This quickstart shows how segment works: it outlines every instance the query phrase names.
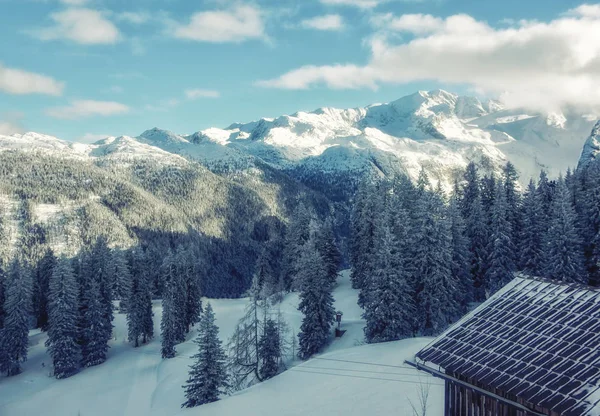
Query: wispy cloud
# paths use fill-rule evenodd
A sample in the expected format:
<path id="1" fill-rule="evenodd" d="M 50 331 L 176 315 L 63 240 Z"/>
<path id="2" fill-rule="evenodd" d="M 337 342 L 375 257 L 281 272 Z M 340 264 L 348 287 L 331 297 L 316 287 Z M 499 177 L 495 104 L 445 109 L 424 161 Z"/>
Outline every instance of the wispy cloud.
<path id="1" fill-rule="evenodd" d="M 379 22 L 381 32 L 370 40 L 371 57 L 365 65 L 350 63 L 319 66 L 308 65 L 294 69 L 276 78 L 259 82 L 261 86 L 289 89 L 304 89 L 319 85 L 331 88 L 375 88 L 384 84 L 434 80 L 445 83 L 465 84 L 484 94 L 499 95 L 507 105 L 549 110 L 572 107 L 584 110 L 600 111 L 600 41 L 600 15 L 595 7 L 589 6 L 572 10 L 548 22 L 520 21 L 514 26 L 493 27 L 468 15 L 462 14 L 442 18 L 426 15 L 389 16 Z M 413 35 L 407 40 L 386 36 L 393 31 L 409 32 Z"/>
<path id="2" fill-rule="evenodd" d="M 144 11 L 134 12 L 129 11 L 127 12 L 123 12 L 116 15 L 117 20 L 126 22 L 132 24 L 136 25 L 140 25 L 145 23 L 151 20 L 151 16 L 150 13 Z"/>
<path id="3" fill-rule="evenodd" d="M 192 100 L 202 98 L 216 98 L 220 97 L 220 95 L 219 91 L 214 90 L 200 89 L 188 89 L 184 91 L 187 98 Z"/>
<path id="4" fill-rule="evenodd" d="M 49 116 L 60 119 L 76 119 L 94 116 L 107 116 L 123 114 L 129 112 L 130 108 L 128 106 L 118 102 L 110 101 L 82 100 L 75 100 L 70 103 L 70 105 L 49 108 L 44 112 Z"/>
<path id="5" fill-rule="evenodd" d="M 68 8 L 68 9 L 50 14 L 50 19 L 55 23 L 51 26 L 26 31 L 29 34 L 43 41 L 60 40 L 66 40 L 85 45 L 113 44 L 119 41 L 121 37 L 118 28 L 101 12 L 96 10 L 85 8 Z"/>
<path id="6" fill-rule="evenodd" d="M 157 101 L 151 104 L 144 105 L 144 109 L 148 111 L 159 112 L 166 112 L 176 107 L 180 104 L 180 100 L 175 98 L 169 98 L 171 99 L 161 100 Z"/>
<path id="7" fill-rule="evenodd" d="M 24 132 L 24 129 L 19 124 L 8 121 L 4 121 L 0 120 L 0 135 L 7 135 L 20 134 Z"/>
<path id="8" fill-rule="evenodd" d="M 58 96 L 62 94 L 64 87 L 64 83 L 56 80 L 48 76 L 19 69 L 5 67 L 0 62 L 0 92 L 17 95 L 36 94 L 41 94 Z"/>
<path id="9" fill-rule="evenodd" d="M 71 6 L 81 6 L 89 2 L 87 1 L 89 0 L 59 0 L 60 2 L 60 3 Z"/>
<path id="10" fill-rule="evenodd" d="M 362 9 L 373 9 L 382 4 L 386 3 L 395 2 L 414 3 L 418 3 L 423 2 L 428 0 L 320 0 L 321 4 L 332 6 L 345 6 L 354 7 Z"/>
<path id="11" fill-rule="evenodd" d="M 170 30 L 175 38 L 185 39 L 202 42 L 222 43 L 231 42 L 241 42 L 252 39 L 266 39 L 265 25 L 262 12 L 258 7 L 249 5 L 241 5 L 239 4 L 228 9 L 198 12 L 193 14 L 188 23 L 183 24 L 179 23 L 170 22 Z"/>
<path id="12" fill-rule="evenodd" d="M 301 21 L 301 26 L 308 29 L 312 29 L 326 31 L 338 31 L 343 29 L 344 25 L 343 18 L 338 14 L 326 14 L 328 15 L 318 16 Z"/>

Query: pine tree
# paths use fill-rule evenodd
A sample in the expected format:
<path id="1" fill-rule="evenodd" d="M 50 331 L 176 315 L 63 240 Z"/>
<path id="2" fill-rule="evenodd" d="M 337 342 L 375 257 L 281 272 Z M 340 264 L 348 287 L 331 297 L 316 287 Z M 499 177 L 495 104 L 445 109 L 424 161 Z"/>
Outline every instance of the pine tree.
<path id="1" fill-rule="evenodd" d="M 385 225 L 379 227 L 376 243 L 376 253 L 374 271 L 374 275 L 370 282 L 369 295 L 365 303 L 363 318 L 367 321 L 364 329 L 366 341 L 370 343 L 391 341 L 408 337 L 413 334 L 413 324 L 415 309 L 411 291 L 407 276 L 407 267 L 408 259 L 404 257 L 405 253 L 404 241 L 400 240 L 392 232 L 389 226 Z"/>
<path id="2" fill-rule="evenodd" d="M 292 288 L 293 278 L 297 273 L 298 267 L 297 260 L 302 247 L 310 236 L 310 229 L 311 215 L 304 203 L 300 202 L 297 206 L 295 210 L 286 233 L 283 253 L 282 268 L 282 272 L 281 280 L 285 289 L 288 290 Z"/>
<path id="3" fill-rule="evenodd" d="M 258 355 L 260 362 L 260 367 L 259 371 L 262 380 L 266 380 L 273 377 L 279 373 L 279 360 L 282 355 L 282 349 L 280 333 L 277 322 L 268 318 L 264 325 L 264 329 L 259 341 Z"/>
<path id="4" fill-rule="evenodd" d="M 365 288 L 367 284 L 366 281 L 370 275 L 371 267 L 371 261 L 374 250 L 375 222 L 375 216 L 378 210 L 382 208 L 379 203 L 378 193 L 375 185 L 364 181 L 359 187 L 355 199 L 351 222 L 351 244 L 350 242 L 352 268 L 351 275 L 352 287 L 359 290 Z"/>
<path id="5" fill-rule="evenodd" d="M 518 190 L 519 186 L 518 182 L 519 176 L 515 167 L 509 160 L 503 169 L 503 177 L 504 181 L 503 185 L 505 193 L 506 207 L 506 216 L 511 228 L 511 233 L 509 236 L 514 247 L 515 246 L 520 237 L 522 228 L 521 203 L 521 195 Z"/>
<path id="6" fill-rule="evenodd" d="M 207 304 L 198 331 L 198 335 L 195 342 L 198 346 L 198 353 L 192 357 L 196 361 L 190 368 L 189 377 L 185 386 L 184 385 L 186 400 L 181 406 L 189 408 L 217 401 L 220 394 L 224 393 L 223 389 L 228 386 L 227 379 L 227 374 L 225 368 L 225 355 L 218 334 L 218 328 L 215 323 L 215 317 L 211 305 Z"/>
<path id="7" fill-rule="evenodd" d="M 0 372 L 6 372 L 8 376 L 14 376 L 21 372 L 21 363 L 27 360 L 29 323 L 33 312 L 32 307 L 32 288 L 31 273 L 15 259 L 10 265 L 5 304 L 4 303 L 5 317 L 3 332 L 4 358 Z"/>
<path id="8" fill-rule="evenodd" d="M 163 266 L 166 278 L 166 284 L 165 291 L 163 295 L 162 306 L 162 317 L 161 324 L 162 346 L 161 353 L 163 358 L 173 358 L 176 353 L 175 347 L 182 335 L 181 333 L 183 326 L 184 318 L 181 314 L 181 305 L 177 305 L 179 291 L 178 286 L 176 268 L 171 254 L 165 260 Z"/>
<path id="9" fill-rule="evenodd" d="M 83 297 L 83 302 L 85 306 L 83 313 L 82 336 L 83 340 L 82 351 L 82 362 L 85 367 L 98 365 L 106 361 L 107 352 L 109 347 L 108 343 L 112 330 L 112 326 L 106 319 L 106 307 L 103 302 L 99 283 L 92 277 L 86 287 Z"/>
<path id="10" fill-rule="evenodd" d="M 473 300 L 473 282 L 470 275 L 469 252 L 469 240 L 466 234 L 466 227 L 460 212 L 458 195 L 452 195 L 448 209 L 448 213 L 450 224 L 451 252 L 452 260 L 451 269 L 452 275 L 457 282 L 457 290 L 456 297 L 460 304 L 460 314 L 463 315 L 467 312 L 469 303 Z"/>
<path id="11" fill-rule="evenodd" d="M 582 252 L 582 244 L 576 228 L 576 217 L 574 209 L 571 203 L 571 197 L 564 181 L 561 177 L 557 182 L 550 212 L 550 223 L 544 244 L 545 277 L 552 279 L 568 282 L 587 283 L 587 279 Z"/>
<path id="12" fill-rule="evenodd" d="M 54 367 L 54 374 L 57 379 L 69 377 L 79 370 L 82 358 L 81 347 L 77 342 L 78 333 L 77 329 L 78 313 L 78 292 L 77 281 L 73 273 L 70 261 L 62 256 L 53 269 L 53 273 L 50 278 L 48 298 L 49 298 L 48 310 L 49 326 L 46 344 L 49 354 L 52 358 Z"/>
<path id="13" fill-rule="evenodd" d="M 131 260 L 133 280 L 130 304 L 134 305 L 133 315 L 137 321 L 137 326 L 129 339 L 137 344 L 134 336 L 141 336 L 144 344 L 150 339 L 152 339 L 154 334 L 154 329 L 152 305 L 152 283 L 146 260 L 145 253 L 141 250 L 137 250 L 131 253 Z M 129 320 L 134 319 L 128 316 Z"/>
<path id="14" fill-rule="evenodd" d="M 323 225 L 323 227 L 319 231 L 316 240 L 316 246 L 325 264 L 327 271 L 327 275 L 334 285 L 337 279 L 338 269 L 340 265 L 342 257 L 340 252 L 336 244 L 332 221 L 330 218 Z"/>
<path id="15" fill-rule="evenodd" d="M 38 263 L 35 269 L 34 278 L 34 304 L 36 319 L 36 327 L 41 328 L 42 332 L 48 330 L 48 304 L 49 282 L 56 264 L 57 260 L 52 250 L 48 249 L 42 259 Z"/>
<path id="16" fill-rule="evenodd" d="M 450 223 L 445 215 L 442 203 L 435 195 L 429 194 L 423 196 L 415 208 L 417 212 L 417 225 L 418 233 L 416 242 L 415 263 L 415 272 L 419 279 L 416 287 L 417 315 L 416 315 L 418 327 L 424 335 L 434 335 L 439 333 L 460 314 L 460 308 L 455 296 L 458 284 L 452 275 L 451 266 L 452 262 L 451 247 Z"/>
<path id="17" fill-rule="evenodd" d="M 463 198 L 461 204 L 461 210 L 466 226 L 466 234 L 469 239 L 469 248 L 471 267 L 471 275 L 473 280 L 474 296 L 474 301 L 481 301 L 485 299 L 485 289 L 484 284 L 486 268 L 486 261 L 488 254 L 486 249 L 488 246 L 488 231 L 482 203 L 476 166 L 471 162 L 468 166 L 464 176 L 466 183 L 462 190 Z"/>
<path id="18" fill-rule="evenodd" d="M 508 209 L 506 197 L 506 192 L 502 183 L 497 186 L 496 195 L 492 209 L 491 224 L 491 236 L 488 248 L 489 257 L 485 277 L 486 293 L 488 297 L 501 288 L 513 278 L 513 273 L 516 269 L 515 262 L 515 250 L 511 239 L 512 229 L 507 213 Z"/>
<path id="19" fill-rule="evenodd" d="M 306 359 L 320 351 L 329 339 L 331 327 L 333 323 L 335 312 L 333 306 L 334 300 L 332 294 L 332 287 L 331 282 L 327 275 L 326 267 L 313 242 L 309 241 L 305 244 L 304 249 L 298 261 L 298 273 L 296 278 L 302 283 L 299 296 L 300 300 L 298 308 L 304 315 L 300 329 L 299 338 L 299 358 Z"/>
<path id="20" fill-rule="evenodd" d="M 110 265 L 112 268 L 114 286 L 113 290 L 114 298 L 119 300 L 119 309 L 121 313 L 127 312 L 128 304 L 131 294 L 133 282 L 133 278 L 128 265 L 127 262 L 124 251 L 115 248 L 111 253 Z"/>
<path id="21" fill-rule="evenodd" d="M 521 234 L 519 243 L 520 261 L 520 269 L 525 273 L 532 276 L 542 276 L 542 254 L 543 228 L 541 223 L 544 217 L 539 199 L 533 179 L 529 184 L 522 203 L 523 219 Z"/>

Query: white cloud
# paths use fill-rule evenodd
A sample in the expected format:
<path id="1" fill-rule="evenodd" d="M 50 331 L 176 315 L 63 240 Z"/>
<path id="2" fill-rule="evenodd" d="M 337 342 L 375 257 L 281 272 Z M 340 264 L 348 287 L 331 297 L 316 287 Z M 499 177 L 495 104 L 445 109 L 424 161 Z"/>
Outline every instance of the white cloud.
<path id="1" fill-rule="evenodd" d="M 0 135 L 8 135 L 19 134 L 24 133 L 24 132 L 23 128 L 19 125 L 15 123 L 7 121 L 1 121 L 0 119 Z"/>
<path id="2" fill-rule="evenodd" d="M 81 6 L 87 3 L 89 1 L 87 0 L 59 0 L 60 2 L 60 3 L 71 6 Z"/>
<path id="3" fill-rule="evenodd" d="M 104 92 L 116 94 L 119 94 L 124 92 L 124 88 L 118 85 L 113 85 L 106 89 Z"/>
<path id="4" fill-rule="evenodd" d="M 74 100 L 70 105 L 50 108 L 45 111 L 47 115 L 55 118 L 64 119 L 75 119 L 93 116 L 106 116 L 122 114 L 129 112 L 129 107 L 121 103 L 110 101 L 82 100 Z"/>
<path id="5" fill-rule="evenodd" d="M 198 89 L 188 89 L 186 90 L 185 91 L 185 95 L 188 99 L 209 98 L 216 98 L 220 97 L 220 95 L 219 91 L 214 90 Z"/>
<path id="6" fill-rule="evenodd" d="M 148 22 L 150 19 L 150 14 L 146 12 L 123 12 L 116 15 L 118 20 L 127 22 L 132 24 L 139 25 Z"/>
<path id="7" fill-rule="evenodd" d="M 522 21 L 513 27 L 494 28 L 467 15 L 456 15 L 441 19 L 439 28 L 431 26 L 426 33 L 412 27 L 414 38 L 393 43 L 383 35 L 374 36 L 370 43 L 371 57 L 363 67 L 352 64 L 301 67 L 271 80 L 259 82 L 263 86 L 291 89 L 305 89 L 315 85 L 323 85 L 333 88 L 372 88 L 383 84 L 433 80 L 444 83 L 464 84 L 489 95 L 500 95 L 507 105 L 549 110 L 569 107 L 597 111 L 600 107 L 600 17 L 595 17 L 589 10 L 576 15 L 561 16 L 550 22 Z M 402 30 L 408 30 L 411 17 L 401 25 Z"/>
<path id="8" fill-rule="evenodd" d="M 384 0 L 320 0 L 322 4 L 328 5 L 343 6 L 350 6 L 365 9 L 373 8 L 384 2 Z"/>
<path id="9" fill-rule="evenodd" d="M 368 67 L 361 67 L 354 65 L 347 64 L 343 65 L 339 65 L 319 66 L 307 65 L 289 72 L 278 78 L 272 80 L 258 81 L 256 85 L 265 87 L 287 89 L 307 89 L 314 84 L 320 83 L 324 84 L 333 89 L 356 89 L 365 87 L 373 89 L 378 88 L 373 75 Z"/>
<path id="10" fill-rule="evenodd" d="M 565 15 L 572 16 L 576 16 L 594 18 L 600 18 L 600 4 L 584 4 L 568 11 Z"/>
<path id="11" fill-rule="evenodd" d="M 301 26 L 305 28 L 312 29 L 327 31 L 335 31 L 344 29 L 344 24 L 343 20 L 341 16 L 337 14 L 327 14 L 329 15 L 318 16 L 308 19 L 302 21 Z"/>
<path id="12" fill-rule="evenodd" d="M 7 68 L 0 63 L 0 92 L 17 95 L 34 94 L 43 94 L 56 96 L 61 95 L 65 84 L 50 77 L 43 75 L 12 68 Z"/>
<path id="13" fill-rule="evenodd" d="M 192 15 L 188 24 L 174 24 L 171 29 L 175 38 L 186 39 L 203 42 L 223 43 L 226 42 L 242 42 L 249 39 L 266 39 L 264 22 L 261 10 L 254 6 L 242 5 L 238 5 L 227 10 L 221 10 L 198 12 Z"/>
<path id="14" fill-rule="evenodd" d="M 49 27 L 29 31 L 30 34 L 44 41 L 63 39 L 86 45 L 101 44 L 113 44 L 120 40 L 120 33 L 116 26 L 106 18 L 104 14 L 99 11 L 85 8 L 71 8 L 51 14 L 50 18 L 54 21 L 54 25 Z"/>
<path id="15" fill-rule="evenodd" d="M 336 6 L 343 6 L 356 7 L 362 9 L 372 9 L 382 4 L 392 2 L 417 3 L 423 2 L 427 0 L 320 0 L 321 3 L 325 5 Z"/>
<path id="16" fill-rule="evenodd" d="M 425 34 L 434 32 L 441 29 L 444 23 L 443 19 L 431 15 L 421 14 L 406 14 L 399 17 L 394 17 L 390 12 L 389 14 L 374 16 L 371 20 L 373 25 L 379 28 L 383 28 L 395 31 L 406 32 L 417 34 Z"/>
<path id="17" fill-rule="evenodd" d="M 154 104 L 147 104 L 144 108 L 148 111 L 160 112 L 164 112 L 168 111 L 173 108 L 177 107 L 180 103 L 179 99 L 174 98 L 170 98 L 170 99 L 159 101 Z"/>

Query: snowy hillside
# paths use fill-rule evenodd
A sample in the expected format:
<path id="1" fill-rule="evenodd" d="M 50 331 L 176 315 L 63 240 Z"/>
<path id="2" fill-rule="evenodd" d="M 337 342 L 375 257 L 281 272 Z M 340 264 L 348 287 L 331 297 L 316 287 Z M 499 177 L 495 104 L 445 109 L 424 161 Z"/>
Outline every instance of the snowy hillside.
<path id="1" fill-rule="evenodd" d="M 212 168 L 229 171 L 249 168 L 259 161 L 288 172 L 297 172 L 304 176 L 337 173 L 352 175 L 367 170 L 385 174 L 404 172 L 415 179 L 423 166 L 433 180 L 449 187 L 457 174 L 472 160 L 488 171 L 496 170 L 508 160 L 512 161 L 519 171 L 523 182 L 538 175 L 541 169 L 546 169 L 552 177 L 576 164 L 585 140 L 593 125 L 593 118 L 575 114 L 536 114 L 524 110 L 506 109 L 497 101 L 482 102 L 477 98 L 460 96 L 440 90 L 428 92 L 421 91 L 386 104 L 376 104 L 362 108 L 348 109 L 325 108 L 246 123 L 235 123 L 224 129 L 211 128 L 188 135 L 181 135 L 154 127 L 135 138 L 128 137 L 108 138 L 94 144 L 73 144 L 48 136 L 30 133 L 24 135 L 0 136 L 0 149 L 36 149 L 63 156 L 68 155 L 110 162 L 130 162 L 134 159 L 147 159 L 168 163 L 185 163 L 184 159 L 199 161 Z"/>
<path id="2" fill-rule="evenodd" d="M 581 156 L 579 163 L 579 166 L 582 167 L 587 165 L 591 162 L 597 159 L 600 154 L 600 121 L 594 126 L 594 127 L 590 136 L 585 143 Z"/>
<path id="3" fill-rule="evenodd" d="M 360 319 L 361 311 L 357 305 L 357 292 L 351 288 L 347 271 L 342 273 L 334 293 L 336 309 L 344 311 L 343 329 L 348 331 L 342 338 L 333 340 L 324 353 L 307 361 L 290 363 L 293 367 L 275 378 L 217 402 L 194 409 L 179 410 L 184 398 L 182 386 L 186 380 L 190 356 L 195 353 L 194 330 L 186 342 L 177 346 L 178 354 L 174 359 L 161 360 L 159 335 L 150 343 L 135 349 L 125 341 L 126 331 L 125 316 L 116 314 L 114 336 L 107 361 L 98 366 L 85 369 L 75 376 L 60 381 L 48 375 L 51 361 L 44 346 L 46 335 L 35 331 L 30 334 L 29 358 L 22 374 L 9 378 L 0 378 L 0 414 L 4 416 L 29 416 L 48 414 L 66 416 L 145 415 L 229 415 L 242 413 L 248 415 L 329 415 L 333 414 L 362 415 L 368 410 L 377 414 L 412 415 L 409 399 L 416 403 L 420 385 L 431 384 L 429 407 L 431 414 L 440 414 L 442 407 L 443 390 L 441 382 L 402 364 L 432 339 L 418 338 L 382 344 L 360 346 L 364 322 Z M 225 342 L 233 332 L 238 319 L 243 315 L 246 299 L 212 300 L 221 337 Z M 302 315 L 296 309 L 298 300 L 296 294 L 290 294 L 284 300 L 281 307 L 284 317 L 295 333 L 299 327 Z M 155 334 L 160 334 L 161 302 L 154 302 Z"/>

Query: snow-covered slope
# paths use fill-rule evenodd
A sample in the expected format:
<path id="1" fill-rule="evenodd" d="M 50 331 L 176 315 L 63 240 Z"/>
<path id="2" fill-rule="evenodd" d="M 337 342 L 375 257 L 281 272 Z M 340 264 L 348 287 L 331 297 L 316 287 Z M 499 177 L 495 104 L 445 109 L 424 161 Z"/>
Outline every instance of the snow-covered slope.
<path id="1" fill-rule="evenodd" d="M 579 167 L 583 167 L 587 166 L 591 162 L 597 160 L 600 154 L 600 121 L 598 121 L 594 127 L 589 137 L 585 143 L 579 162 Z"/>
<path id="2" fill-rule="evenodd" d="M 431 338 L 418 338 L 376 345 L 360 345 L 364 323 L 360 318 L 361 311 L 357 304 L 357 292 L 351 288 L 348 271 L 342 273 L 334 293 L 336 309 L 344 311 L 343 328 L 348 331 L 342 338 L 334 340 L 323 354 L 304 362 L 293 362 L 289 370 L 273 379 L 212 404 L 181 411 L 180 406 L 184 399 L 183 385 L 196 347 L 193 342 L 194 330 L 187 341 L 177 346 L 178 356 L 169 360 L 161 360 L 159 335 L 150 343 L 135 349 L 124 341 L 127 333 L 124 314 L 116 314 L 114 334 L 108 360 L 99 366 L 88 368 L 68 379 L 57 380 L 49 376 L 49 359 L 44 346 L 46 335 L 35 332 L 30 333 L 29 359 L 24 365 L 24 372 L 16 377 L 0 378 L 0 414 L 4 416 L 70 415 L 95 416 L 118 415 L 126 416 L 203 415 L 321 415 L 342 414 L 346 416 L 371 414 L 396 414 L 402 416 L 412 416 L 409 400 L 417 404 L 419 387 L 430 385 L 429 414 L 441 414 L 443 391 L 441 382 L 402 364 L 404 360 L 413 357 L 418 350 L 430 342 Z M 243 315 L 246 299 L 211 300 L 216 316 L 221 338 L 225 341 L 233 332 L 238 319 Z M 295 334 L 298 330 L 302 317 L 296 308 L 298 299 L 296 294 L 286 296 L 281 306 L 282 313 Z M 155 334 L 160 334 L 161 307 L 159 302 L 154 303 Z M 354 362 L 331 361 L 342 360 Z"/>
<path id="3" fill-rule="evenodd" d="M 299 112 L 274 118 L 265 118 L 249 123 L 235 123 L 224 129 L 211 128 L 188 135 L 181 135 L 154 127 L 137 137 L 109 138 L 92 145 L 72 144 L 53 138 L 33 133 L 11 136 L 0 136 L 0 148 L 38 147 L 45 150 L 114 161 L 144 158 L 175 162 L 173 155 L 221 169 L 235 170 L 251 167 L 257 162 L 266 163 L 277 169 L 298 172 L 311 177 L 322 174 L 350 174 L 370 170 L 385 174 L 405 172 L 415 179 L 423 166 L 434 182 L 441 181 L 444 186 L 450 187 L 455 177 L 470 161 L 474 161 L 487 171 L 497 171 L 508 159 L 515 164 L 524 182 L 538 175 L 541 169 L 546 169 L 552 177 L 576 164 L 584 142 L 593 125 L 593 119 L 577 114 L 540 114 L 516 109 L 505 109 L 496 101 L 482 102 L 475 97 L 460 96 L 441 90 L 427 92 L 421 91 L 389 103 L 351 109 L 321 108 L 311 112 Z"/>

